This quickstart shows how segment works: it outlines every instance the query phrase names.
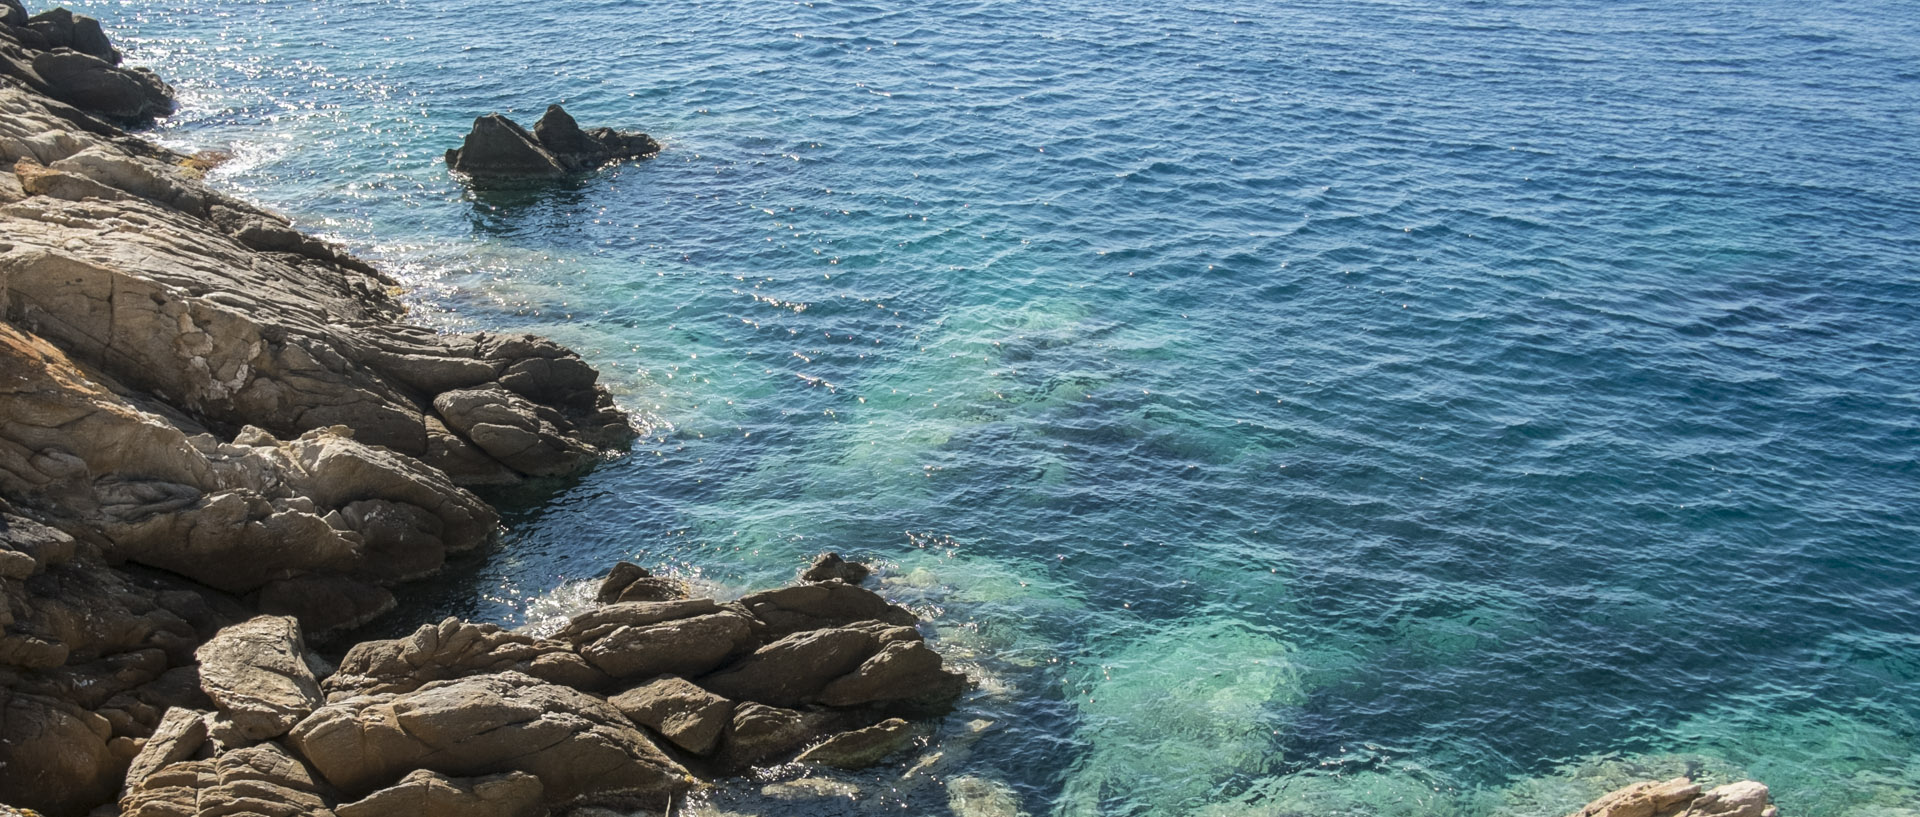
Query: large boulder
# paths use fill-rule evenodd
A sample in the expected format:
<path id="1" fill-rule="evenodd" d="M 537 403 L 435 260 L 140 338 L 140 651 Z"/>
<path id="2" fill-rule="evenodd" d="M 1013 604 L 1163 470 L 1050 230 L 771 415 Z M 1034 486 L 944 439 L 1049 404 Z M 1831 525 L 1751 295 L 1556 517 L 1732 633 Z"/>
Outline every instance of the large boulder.
<path id="1" fill-rule="evenodd" d="M 334 812 L 340 817 L 542 817 L 549 812 L 543 801 L 544 788 L 539 778 L 530 774 L 515 772 L 472 778 L 454 778 L 425 769 L 411 773 L 392 786 L 375 792 L 360 800 L 337 807 Z"/>
<path id="2" fill-rule="evenodd" d="M 261 740 L 283 735 L 324 701 L 296 618 L 276 616 L 261 616 L 224 629 L 195 652 L 200 662 L 200 681 L 206 693 L 246 739 Z"/>
<path id="3" fill-rule="evenodd" d="M 447 151 L 446 160 L 449 169 L 479 180 L 507 177 L 542 178 L 595 169 L 612 162 L 650 156 L 660 151 L 660 145 L 644 133 L 615 131 L 607 128 L 581 129 L 575 120 L 558 105 L 550 105 L 531 133 L 506 117 L 496 113 L 479 117 L 459 148 Z"/>
<path id="4" fill-rule="evenodd" d="M 671 760 L 616 709 L 595 697 L 515 672 L 503 673 L 429 684 L 411 693 L 356 697 L 324 706 L 296 726 L 288 741 L 345 795 L 359 797 L 394 784 L 407 774 L 423 768 L 455 776 L 475 776 L 517 771 L 534 775 L 544 783 L 547 802 L 556 803 L 582 798 L 610 803 L 640 799 L 650 804 L 689 785 L 687 772 Z"/>
<path id="5" fill-rule="evenodd" d="M 700 756 L 712 752 L 732 718 L 734 703 L 675 676 L 668 676 L 610 698 L 609 702 L 636 724 L 648 727 L 661 734 L 683 749 Z"/>
<path id="6" fill-rule="evenodd" d="M 474 176 L 558 176 L 566 172 L 556 158 L 536 141 L 533 135 L 507 117 L 496 113 L 478 117 L 460 147 L 448 151 L 445 157 L 448 169 Z"/>

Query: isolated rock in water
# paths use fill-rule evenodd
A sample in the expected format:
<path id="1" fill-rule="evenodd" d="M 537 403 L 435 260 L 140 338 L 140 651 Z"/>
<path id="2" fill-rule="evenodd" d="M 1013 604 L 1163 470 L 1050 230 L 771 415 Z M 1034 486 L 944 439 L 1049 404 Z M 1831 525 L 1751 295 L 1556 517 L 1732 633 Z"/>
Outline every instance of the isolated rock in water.
<path id="1" fill-rule="evenodd" d="M 519 772 L 473 778 L 453 778 L 424 768 L 407 775 L 393 786 L 377 791 L 358 801 L 340 806 L 334 810 L 338 817 L 541 817 L 549 812 L 543 802 L 544 787 L 536 776 Z"/>
<path id="2" fill-rule="evenodd" d="M 635 723 L 654 729 L 685 750 L 701 755 L 711 753 L 731 719 L 734 707 L 732 701 L 709 692 L 679 677 L 669 676 L 610 698 L 609 702 Z"/>
<path id="3" fill-rule="evenodd" d="M 871 570 L 865 564 L 845 560 L 838 553 L 828 552 L 820 555 L 801 575 L 802 580 L 808 582 L 821 582 L 837 580 L 854 585 L 860 584 L 871 574 Z"/>
<path id="4" fill-rule="evenodd" d="M 201 687 L 247 739 L 260 740 L 282 735 L 323 702 L 317 679 L 308 661 L 298 622 L 290 617 L 263 616 L 224 629 L 195 652 L 200 662 Z"/>
<path id="5" fill-rule="evenodd" d="M 533 131 L 536 140 L 556 157 L 560 163 L 570 171 L 592 170 L 610 162 L 649 156 L 659 152 L 659 145 L 644 133 L 620 132 L 605 128 L 583 131 L 572 117 L 558 105 L 550 105 Z"/>
<path id="6" fill-rule="evenodd" d="M 288 741 L 333 784 L 349 796 L 360 796 L 394 784 L 404 775 L 423 768 L 461 777 L 517 771 L 535 775 L 544 783 L 547 802 L 556 803 L 579 798 L 661 797 L 688 787 L 688 774 L 626 720 L 617 709 L 592 696 L 514 672 L 430 684 L 412 693 L 356 697 L 322 707 L 295 727 Z"/>
<path id="7" fill-rule="evenodd" d="M 500 114 L 489 114 L 477 118 L 460 148 L 447 151 L 446 159 L 449 169 L 474 176 L 559 176 L 565 172 L 555 157 L 545 149 L 522 127 Z"/>
<path id="8" fill-rule="evenodd" d="M 594 169 L 612 162 L 649 156 L 659 152 L 659 145 L 645 134 L 600 128 L 584 131 L 559 105 L 551 105 L 531 133 L 498 113 L 477 118 L 462 147 L 446 152 L 448 169 L 474 177 L 548 177 Z"/>
<path id="9" fill-rule="evenodd" d="M 800 754 L 796 760 L 803 763 L 810 763 L 850 770 L 862 769 L 873 765 L 887 756 L 903 749 L 913 741 L 912 727 L 904 719 L 892 718 L 870 727 L 838 734 Z"/>
<path id="10" fill-rule="evenodd" d="M 228 752 L 211 759 L 178 762 L 159 769 L 140 780 L 130 782 L 118 803 L 123 817 L 179 817 L 249 813 L 272 817 L 323 817 L 332 813 L 327 807 L 319 785 L 307 767 L 276 743 L 267 743 Z"/>

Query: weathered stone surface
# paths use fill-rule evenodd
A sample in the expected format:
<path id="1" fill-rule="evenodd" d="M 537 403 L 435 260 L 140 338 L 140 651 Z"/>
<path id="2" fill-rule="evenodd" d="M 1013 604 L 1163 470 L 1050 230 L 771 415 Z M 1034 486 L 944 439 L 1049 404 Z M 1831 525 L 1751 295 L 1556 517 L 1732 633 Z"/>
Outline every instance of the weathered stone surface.
<path id="1" fill-rule="evenodd" d="M 723 755 L 726 763 L 734 768 L 763 765 L 790 755 L 818 737 L 831 719 L 826 716 L 748 702 L 739 704 L 734 711 L 732 723 L 724 738 Z"/>
<path id="2" fill-rule="evenodd" d="M 519 772 L 471 778 L 454 778 L 428 770 L 418 770 L 406 776 L 393 786 L 375 792 L 360 800 L 335 808 L 338 817 L 542 817 L 549 812 L 543 801 L 544 788 L 537 776 Z"/>
<path id="3" fill-rule="evenodd" d="M 803 763 L 810 763 L 852 770 L 862 769 L 874 765 L 887 756 L 906 748 L 914 740 L 911 726 L 904 719 L 892 718 L 870 727 L 841 733 L 802 752 L 796 760 Z"/>
<path id="4" fill-rule="evenodd" d="M 802 631 L 875 620 L 899 626 L 913 626 L 918 620 L 910 611 L 887 602 L 877 594 L 863 588 L 838 582 L 826 582 L 797 585 L 748 595 L 739 601 L 768 626 L 773 635 L 780 636 Z"/>
<path id="5" fill-rule="evenodd" d="M 919 638 L 910 628 L 887 628 L 883 627 L 853 627 L 824 629 L 793 634 L 758 649 L 751 655 L 724 670 L 698 681 L 703 687 L 728 698 L 753 701 L 781 707 L 795 707 L 810 701 L 832 681 L 858 669 L 887 642 Z"/>
<path id="6" fill-rule="evenodd" d="M 199 817 L 203 815 L 256 814 L 265 817 L 333 817 L 317 782 L 307 767 L 275 742 L 228 751 L 212 759 L 184 761 L 167 765 L 129 786 L 118 801 L 124 817 Z"/>
<path id="7" fill-rule="evenodd" d="M 50 508 L 73 523 L 93 527 L 111 545 L 110 556 L 161 568 L 230 592 L 245 592 L 305 575 L 396 575 L 417 572 L 450 552 L 475 547 L 493 535 L 498 519 L 484 503 L 419 463 L 327 428 L 284 443 L 226 445 L 207 435 L 190 436 L 160 417 L 138 409 L 91 380 L 61 350 L 0 323 L 0 368 L 15 374 L 0 383 L 0 411 L 11 419 L 0 431 L 0 492 Z"/>
<path id="8" fill-rule="evenodd" d="M 1686 778 L 1681 777 L 1665 781 L 1642 781 L 1612 792 L 1587 805 L 1572 817 L 1647 817 L 1676 814 L 1683 810 L 1702 791 L 1699 786 Z"/>
<path id="9" fill-rule="evenodd" d="M 855 670 L 828 683 L 814 698 L 827 706 L 848 707 L 866 704 L 902 701 L 937 707 L 949 703 L 966 689 L 967 681 L 964 675 L 943 668 L 941 656 L 920 641 L 903 640 L 887 644 L 866 660 Z"/>
<path id="10" fill-rule="evenodd" d="M 709 597 L 665 602 L 628 602 L 605 605 L 574 617 L 554 637 L 579 645 L 598 640 L 623 627 L 641 627 L 667 621 L 706 615 L 719 612 L 723 607 Z"/>
<path id="11" fill-rule="evenodd" d="M 705 674 L 720 666 L 731 657 L 751 647 L 754 640 L 753 623 L 749 618 L 734 611 L 724 610 L 716 613 L 635 627 L 620 627 L 580 647 L 580 654 L 594 667 L 615 678 L 646 679 L 668 674 L 690 677 Z"/>
<path id="12" fill-rule="evenodd" d="M 350 796 L 361 796 L 388 785 L 422 767 L 458 777 L 521 771 L 542 779 L 548 802 L 563 802 L 578 797 L 658 797 L 687 787 L 688 775 L 611 706 L 591 696 L 511 671 L 490 675 L 432 683 L 408 694 L 359 696 L 322 707 L 297 726 L 288 740 L 327 780 Z"/>
<path id="13" fill-rule="evenodd" d="M 1708 791 L 1693 801 L 1685 813 L 1686 817 L 1763 817 L 1770 809 L 1769 803 L 1770 793 L 1766 786 L 1756 781 L 1748 780 L 1723 785 Z"/>
<path id="14" fill-rule="evenodd" d="M 1702 794 L 1700 785 L 1683 776 L 1664 781 L 1642 781 L 1609 793 L 1587 805 L 1570 817 L 1772 817 L 1774 810 L 1769 804 L 1769 791 L 1765 785 L 1749 780 L 1724 785 Z"/>
<path id="15" fill-rule="evenodd" d="M 653 729 L 687 751 L 701 755 L 710 753 L 731 721 L 734 705 L 732 701 L 709 692 L 679 677 L 669 676 L 610 698 L 609 702 L 635 723 Z"/>
<path id="16" fill-rule="evenodd" d="M 819 555 L 814 561 L 800 576 L 801 580 L 807 582 L 822 582 L 838 580 L 848 584 L 859 585 L 871 574 L 871 569 L 862 563 L 845 560 L 838 553 L 829 552 Z"/>
<path id="17" fill-rule="evenodd" d="M 283 735 L 324 701 L 308 657 L 298 621 L 290 617 L 262 616 L 224 629 L 197 650 L 202 688 L 247 739 L 260 740 Z"/>
<path id="18" fill-rule="evenodd" d="M 608 679 L 590 667 L 563 642 L 538 639 L 489 624 L 477 624 L 450 617 L 435 625 L 423 625 L 407 638 L 361 642 L 350 649 L 342 659 L 336 672 L 323 683 L 331 701 L 364 694 L 410 692 L 430 682 L 514 669 L 550 682 L 587 689 L 599 688 Z"/>
<path id="19" fill-rule="evenodd" d="M 205 713 L 189 709 L 176 707 L 169 709 L 130 765 L 125 777 L 125 785 L 136 788 L 150 775 L 171 764 L 189 759 L 202 748 L 208 737 Z"/>
<path id="20" fill-rule="evenodd" d="M 106 720 L 66 701 L 37 695 L 20 694 L 0 684 L 0 757 L 0 801 L 62 817 L 79 814 L 111 798 L 119 786 L 121 767 L 107 746 L 112 730 Z"/>

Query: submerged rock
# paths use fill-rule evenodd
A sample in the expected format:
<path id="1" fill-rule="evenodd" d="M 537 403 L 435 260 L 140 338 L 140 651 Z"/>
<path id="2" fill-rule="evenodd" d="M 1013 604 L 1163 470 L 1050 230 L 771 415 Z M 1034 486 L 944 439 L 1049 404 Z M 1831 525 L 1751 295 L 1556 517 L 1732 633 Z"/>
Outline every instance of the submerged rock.
<path id="1" fill-rule="evenodd" d="M 644 133 L 616 131 L 608 128 L 583 129 L 558 105 L 550 105 L 531 133 L 500 113 L 478 117 L 460 148 L 447 151 L 446 162 L 450 170 L 478 178 L 517 177 L 540 178 L 593 170 L 610 163 L 651 156 L 659 152 L 660 145 Z"/>

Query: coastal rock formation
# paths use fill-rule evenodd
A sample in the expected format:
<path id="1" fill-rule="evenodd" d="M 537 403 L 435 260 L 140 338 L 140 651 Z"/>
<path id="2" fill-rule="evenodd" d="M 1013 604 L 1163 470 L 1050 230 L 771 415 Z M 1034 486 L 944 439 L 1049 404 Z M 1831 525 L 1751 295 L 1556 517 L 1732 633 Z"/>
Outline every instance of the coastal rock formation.
<path id="1" fill-rule="evenodd" d="M 32 91 L 78 109 L 73 113 L 101 117 L 124 124 L 140 124 L 173 112 L 174 90 L 148 69 L 121 67 L 122 55 L 108 40 L 98 20 L 57 8 L 29 16 L 18 2 L 6 2 L 0 15 L 0 74 Z M 97 121 L 82 125 L 83 129 L 100 132 L 111 128 Z"/>
<path id="2" fill-rule="evenodd" d="M 591 367 L 566 348 L 532 335 L 440 334 L 405 325 L 396 280 L 280 217 L 204 185 L 196 162 L 126 135 L 109 123 L 163 114 L 164 84 L 122 61 L 95 21 L 58 10 L 29 16 L 16 0 L 0 1 L 0 164 L 0 802 L 65 817 L 110 810 L 145 817 L 238 813 L 362 817 L 403 812 L 531 817 L 588 806 L 656 809 L 706 775 L 782 760 L 831 735 L 844 761 L 899 733 L 897 718 L 949 706 L 967 682 L 924 646 L 913 614 L 862 588 L 844 564 L 833 580 L 754 594 L 736 603 L 689 597 L 685 584 L 624 563 L 602 584 L 600 605 L 546 638 L 454 618 L 348 648 L 336 671 L 307 647 L 394 608 L 394 588 L 495 537 L 500 517 L 469 488 L 575 475 L 626 445 L 634 433 Z M 564 173 L 658 150 L 645 136 L 582 130 L 556 106 L 526 139 Z"/>
<path id="3" fill-rule="evenodd" d="M 445 160 L 449 169 L 476 178 L 523 177 L 551 177 L 596 169 L 610 163 L 651 156 L 659 152 L 660 145 L 644 133 L 616 131 L 607 127 L 584 130 L 558 105 L 550 105 L 531 133 L 500 113 L 478 117 L 460 148 L 448 150 Z"/>
<path id="4" fill-rule="evenodd" d="M 1766 786 L 1756 781 L 1741 781 L 1717 787 L 1703 793 L 1700 785 L 1684 777 L 1662 781 L 1642 781 L 1612 792 L 1594 801 L 1569 817 L 1775 817 L 1777 809 L 1769 804 L 1770 795 Z"/>

